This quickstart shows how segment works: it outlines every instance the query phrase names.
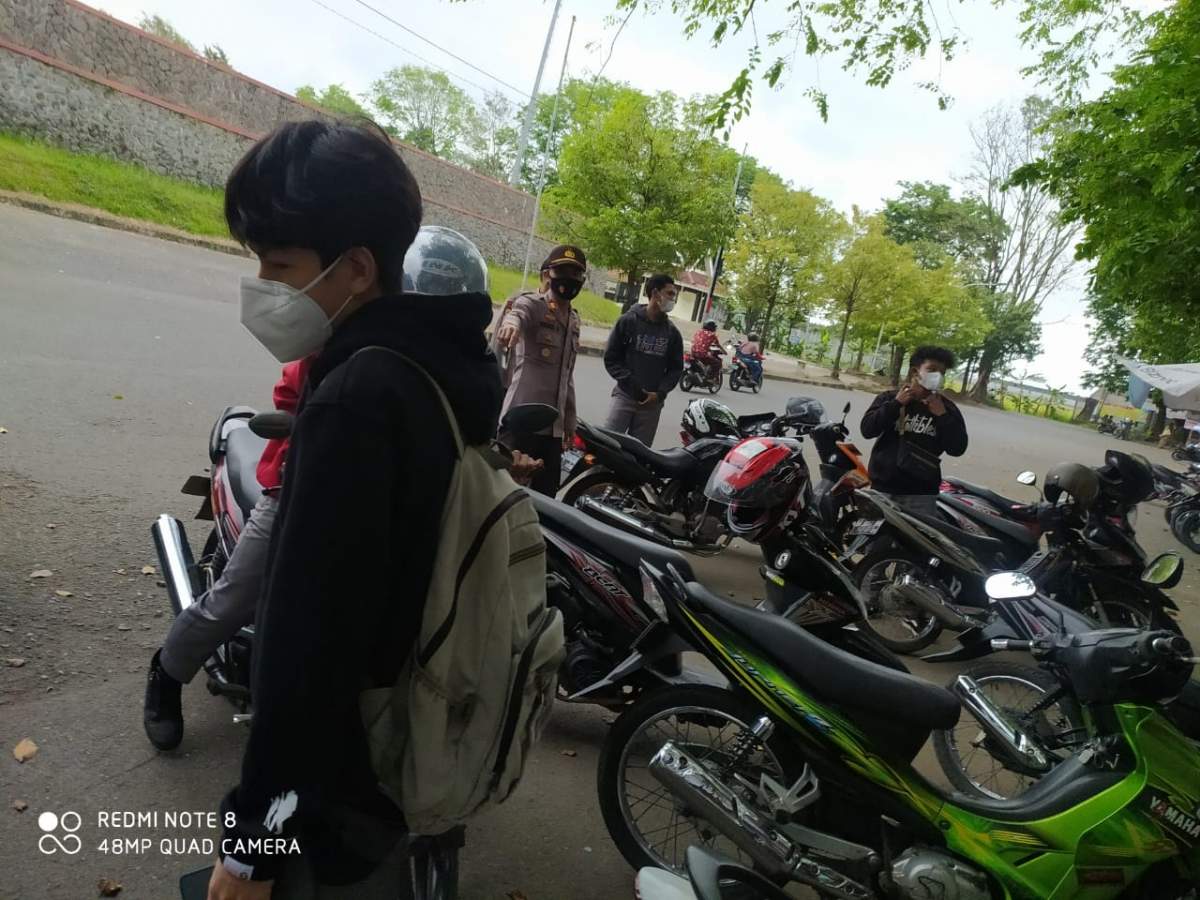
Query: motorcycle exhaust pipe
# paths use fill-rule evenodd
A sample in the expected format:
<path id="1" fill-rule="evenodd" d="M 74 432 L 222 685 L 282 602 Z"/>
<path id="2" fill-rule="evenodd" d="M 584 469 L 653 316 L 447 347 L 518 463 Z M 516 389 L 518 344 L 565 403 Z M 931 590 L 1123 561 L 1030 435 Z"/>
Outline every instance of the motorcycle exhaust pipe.
<path id="1" fill-rule="evenodd" d="M 975 718 L 986 733 L 994 739 L 996 748 L 1005 759 L 1019 770 L 1043 773 L 1051 769 L 1051 758 L 1036 739 L 1012 720 L 1009 715 L 994 704 L 980 689 L 977 683 L 967 675 L 958 675 L 951 688 L 963 705 Z"/>
<path id="2" fill-rule="evenodd" d="M 898 583 L 893 583 L 883 587 L 884 599 L 889 605 L 893 605 L 898 597 L 901 602 L 906 601 L 930 614 L 945 626 L 958 629 L 974 627 L 979 624 L 945 602 L 938 591 L 917 581 L 910 576 L 906 576 Z"/>
<path id="3" fill-rule="evenodd" d="M 163 514 L 152 525 L 151 532 L 160 566 L 175 616 L 195 601 L 189 573 L 194 565 L 192 553 L 183 527 L 179 521 L 171 516 Z"/>
<path id="4" fill-rule="evenodd" d="M 854 900 L 866 900 L 872 893 L 840 872 L 807 855 L 803 847 L 794 843 L 776 828 L 772 820 L 755 809 L 705 767 L 672 742 L 667 742 L 651 760 L 649 773 L 692 813 L 714 827 L 745 852 L 770 875 L 786 877 L 819 888 L 825 895 Z"/>
<path id="5" fill-rule="evenodd" d="M 657 544 L 684 551 L 696 551 L 696 545 L 689 541 L 672 538 L 632 516 L 594 498 L 585 496 L 577 500 L 576 507 L 608 523 Z"/>

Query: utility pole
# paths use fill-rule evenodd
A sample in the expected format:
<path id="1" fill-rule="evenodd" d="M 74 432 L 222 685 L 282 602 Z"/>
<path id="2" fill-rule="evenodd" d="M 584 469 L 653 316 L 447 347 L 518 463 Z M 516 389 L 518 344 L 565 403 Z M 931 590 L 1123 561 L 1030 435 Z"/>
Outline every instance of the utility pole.
<path id="1" fill-rule="evenodd" d="M 724 252 L 724 241 L 718 249 L 707 298 L 701 318 L 702 320 L 708 316 L 712 309 L 715 293 L 715 288 L 723 268 Z M 736 204 L 737 194 L 743 169 L 744 157 L 748 147 L 748 142 L 739 156 L 733 189 L 734 215 L 737 216 Z"/>
<path id="2" fill-rule="evenodd" d="M 540 204 L 544 190 L 548 161 L 556 132 L 559 101 L 575 25 L 576 17 L 572 16 L 568 37 L 553 107 L 549 137 L 547 145 L 544 149 L 539 177 L 534 210 L 527 246 L 520 291 L 524 292 L 529 271 L 535 234 L 540 214 Z"/>
<path id="3" fill-rule="evenodd" d="M 537 72 L 531 97 L 526 110 L 520 135 L 515 159 L 509 178 L 510 185 L 515 186 L 519 181 L 528 139 L 536 109 L 537 100 L 540 88 L 540 84 L 554 33 L 556 21 L 562 4 L 562 0 L 556 0 Z"/>

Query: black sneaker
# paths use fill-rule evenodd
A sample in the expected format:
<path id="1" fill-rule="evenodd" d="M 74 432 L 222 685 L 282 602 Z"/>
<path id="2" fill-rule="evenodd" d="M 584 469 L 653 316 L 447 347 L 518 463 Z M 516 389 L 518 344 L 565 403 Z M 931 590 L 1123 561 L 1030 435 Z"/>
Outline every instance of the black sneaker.
<path id="1" fill-rule="evenodd" d="M 181 742 L 183 735 L 183 722 L 181 706 L 181 694 L 182 684 L 164 671 L 159 660 L 161 649 L 154 654 L 148 674 L 144 703 L 144 726 L 149 740 L 157 749 L 166 751 L 175 749 Z"/>

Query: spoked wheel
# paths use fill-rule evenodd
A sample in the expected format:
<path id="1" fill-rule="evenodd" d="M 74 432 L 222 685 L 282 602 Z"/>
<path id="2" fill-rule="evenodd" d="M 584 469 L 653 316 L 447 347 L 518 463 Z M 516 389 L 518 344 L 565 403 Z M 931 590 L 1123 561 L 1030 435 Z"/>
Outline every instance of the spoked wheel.
<path id="1" fill-rule="evenodd" d="M 1182 634 L 1180 627 L 1172 617 L 1168 615 L 1160 602 L 1126 593 L 1116 594 L 1109 591 L 1101 591 L 1099 598 L 1085 611 L 1107 627 L 1120 627 L 1142 629 L 1163 629 Z"/>
<path id="2" fill-rule="evenodd" d="M 573 507 L 581 497 L 586 496 L 619 508 L 624 508 L 630 500 L 637 496 L 636 488 L 620 482 L 615 474 L 603 469 L 596 469 L 577 479 L 563 496 L 562 502 Z"/>
<path id="3" fill-rule="evenodd" d="M 680 389 L 684 392 L 690 392 L 695 386 L 694 378 L 690 372 L 685 371 L 682 375 L 679 383 Z"/>
<path id="4" fill-rule="evenodd" d="M 1179 540 L 1193 552 L 1200 553 L 1200 511 L 1194 510 L 1188 510 L 1175 516 L 1171 522 L 1172 531 Z"/>
<path id="5" fill-rule="evenodd" d="M 691 844 L 700 844 L 744 865 L 752 866 L 752 860 L 712 824 L 699 817 L 652 776 L 648 764 L 668 740 L 710 766 L 713 772 L 750 802 L 751 794 L 740 779 L 756 786 L 764 772 L 784 784 L 783 747 L 774 739 L 761 744 L 746 733 L 761 713 L 726 690 L 708 686 L 677 686 L 651 692 L 620 715 L 605 741 L 599 762 L 598 789 L 601 811 L 610 834 L 621 853 L 636 870 L 650 865 L 685 874 L 685 852 Z"/>
<path id="6" fill-rule="evenodd" d="M 975 680 L 982 692 L 997 706 L 1024 727 L 1037 735 L 1046 749 L 1065 758 L 1072 747 L 1086 739 L 1081 712 L 1072 697 L 1060 696 L 1045 709 L 1034 711 L 1060 685 L 1055 678 L 1042 670 L 1024 665 L 992 661 L 985 661 L 967 670 L 966 674 Z M 964 711 L 958 724 L 952 729 L 935 732 L 933 736 L 935 750 L 941 767 L 955 788 L 967 794 L 998 799 L 1012 798 L 1022 794 L 1045 773 L 1021 772 L 1008 768 L 989 748 L 990 739 L 972 715 Z"/>
<path id="7" fill-rule="evenodd" d="M 941 632 L 941 625 L 931 614 L 885 591 L 884 588 L 917 571 L 919 567 L 917 560 L 904 551 L 884 547 L 870 550 L 855 569 L 854 575 L 863 595 L 870 618 L 863 624 L 884 644 L 895 653 L 912 653 L 924 648 L 935 641 Z"/>

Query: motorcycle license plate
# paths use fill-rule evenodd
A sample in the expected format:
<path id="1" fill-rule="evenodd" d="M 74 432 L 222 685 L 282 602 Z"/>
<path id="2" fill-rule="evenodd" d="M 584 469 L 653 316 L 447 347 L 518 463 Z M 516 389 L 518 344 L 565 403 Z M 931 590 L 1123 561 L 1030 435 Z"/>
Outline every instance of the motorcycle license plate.
<path id="1" fill-rule="evenodd" d="M 561 463 L 560 469 L 562 478 L 565 479 L 571 475 L 582 456 L 582 452 L 577 450 L 570 450 L 562 452 Z"/>
<path id="2" fill-rule="evenodd" d="M 879 532 L 883 524 L 883 520 L 876 520 L 860 519 L 853 522 L 849 530 L 849 534 L 861 536 L 875 535 Z"/>

